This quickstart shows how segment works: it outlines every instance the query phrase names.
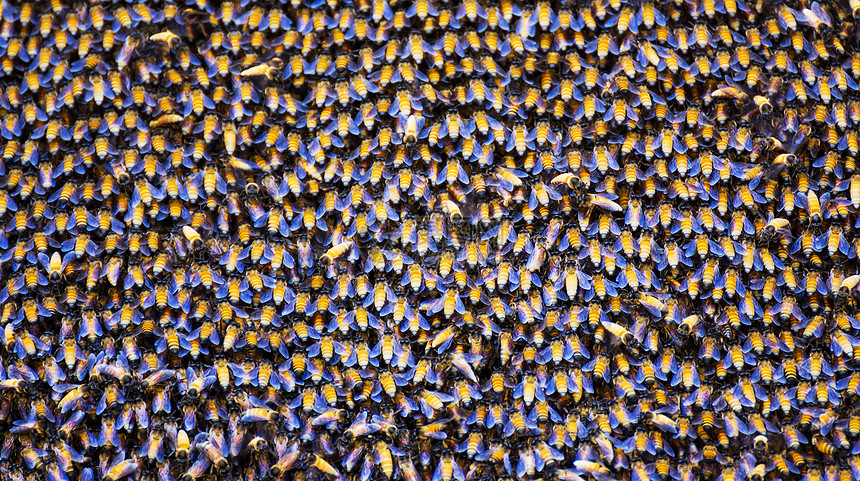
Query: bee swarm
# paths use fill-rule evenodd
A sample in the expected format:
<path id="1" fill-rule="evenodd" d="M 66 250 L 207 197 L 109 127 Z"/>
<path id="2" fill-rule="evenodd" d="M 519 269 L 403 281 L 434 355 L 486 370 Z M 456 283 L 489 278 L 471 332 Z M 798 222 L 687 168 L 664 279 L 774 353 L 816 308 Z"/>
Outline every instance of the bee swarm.
<path id="1" fill-rule="evenodd" d="M 70 1 L 28 2 L 0 0 L 0 426 L 0 480 L 354 480 L 739 481 L 860 479 L 860 263 L 860 172 L 856 168 L 860 119 L 860 0 L 561 0 L 526 2 L 415 0 Z"/>

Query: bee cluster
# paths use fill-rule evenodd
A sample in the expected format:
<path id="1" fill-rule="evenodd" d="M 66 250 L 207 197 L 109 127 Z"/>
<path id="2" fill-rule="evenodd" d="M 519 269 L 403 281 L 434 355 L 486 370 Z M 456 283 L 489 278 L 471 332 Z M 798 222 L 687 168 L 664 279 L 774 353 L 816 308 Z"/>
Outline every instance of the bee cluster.
<path id="1" fill-rule="evenodd" d="M 451 481 L 513 479 L 636 481 L 860 479 L 860 351 L 857 330 L 860 173 L 857 169 L 860 59 L 856 22 L 860 1 L 682 0 L 560 0 L 531 2 L 357 0 L 125 2 L 1 2 L 0 34 L 0 479 L 155 480 L 259 479 Z"/>

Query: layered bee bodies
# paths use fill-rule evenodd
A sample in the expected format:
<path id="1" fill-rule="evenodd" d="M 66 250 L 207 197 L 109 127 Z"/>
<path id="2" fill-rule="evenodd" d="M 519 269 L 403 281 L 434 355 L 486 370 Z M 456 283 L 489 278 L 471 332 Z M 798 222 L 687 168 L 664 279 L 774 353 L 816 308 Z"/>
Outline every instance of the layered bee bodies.
<path id="1" fill-rule="evenodd" d="M 193 0 L 183 6 L 121 2 L 77 6 L 56 0 L 0 4 L 0 392 L 0 417 L 8 431 L 0 448 L 0 472 L 4 478 L 201 480 L 219 478 L 467 480 L 476 479 L 852 479 L 860 425 L 855 404 L 860 394 L 858 300 L 858 101 L 857 2 L 641 1 L 539 2 L 294 0 L 286 4 Z"/>

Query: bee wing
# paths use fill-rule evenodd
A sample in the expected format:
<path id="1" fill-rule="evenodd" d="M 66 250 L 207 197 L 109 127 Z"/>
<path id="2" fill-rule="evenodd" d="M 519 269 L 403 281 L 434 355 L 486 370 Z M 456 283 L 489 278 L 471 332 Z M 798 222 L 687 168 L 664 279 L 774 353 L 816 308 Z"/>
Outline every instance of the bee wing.
<path id="1" fill-rule="evenodd" d="M 479 382 L 471 366 L 462 355 L 455 355 L 451 361 L 454 366 L 459 370 L 469 379 L 474 382 Z"/>

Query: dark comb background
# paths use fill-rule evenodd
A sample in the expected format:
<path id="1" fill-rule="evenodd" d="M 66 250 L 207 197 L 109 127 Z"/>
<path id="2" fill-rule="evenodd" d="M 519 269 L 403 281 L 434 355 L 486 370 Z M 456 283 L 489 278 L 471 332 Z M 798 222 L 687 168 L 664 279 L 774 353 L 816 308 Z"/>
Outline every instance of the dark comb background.
<path id="1" fill-rule="evenodd" d="M 860 479 L 858 295 L 858 83 L 858 1 L 557 1 L 523 2 L 365 1 L 13 2 L 3 0 L 0 27 L 0 413 L 0 477 L 4 480 L 385 480 L 739 481 Z"/>

